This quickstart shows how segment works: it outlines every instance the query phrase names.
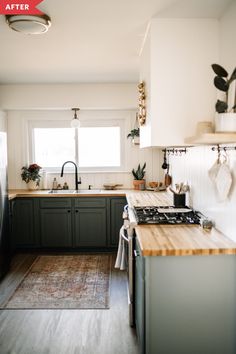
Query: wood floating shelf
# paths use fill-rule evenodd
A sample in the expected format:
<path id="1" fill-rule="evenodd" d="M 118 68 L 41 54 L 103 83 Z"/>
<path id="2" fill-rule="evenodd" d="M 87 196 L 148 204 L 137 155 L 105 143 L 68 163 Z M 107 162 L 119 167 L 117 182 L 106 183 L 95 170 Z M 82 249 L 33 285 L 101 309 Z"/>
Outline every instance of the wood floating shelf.
<path id="1" fill-rule="evenodd" d="M 232 143 L 236 143 L 236 133 L 207 133 L 203 134 L 195 136 L 188 138 L 185 139 L 185 143 L 187 144 L 198 145 L 214 145 Z"/>

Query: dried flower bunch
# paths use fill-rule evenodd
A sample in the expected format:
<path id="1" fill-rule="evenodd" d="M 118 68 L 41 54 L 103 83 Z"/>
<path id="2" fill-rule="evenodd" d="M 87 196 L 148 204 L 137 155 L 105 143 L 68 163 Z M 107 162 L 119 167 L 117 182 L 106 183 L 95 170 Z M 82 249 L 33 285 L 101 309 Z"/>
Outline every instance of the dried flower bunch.
<path id="1" fill-rule="evenodd" d="M 36 181 L 36 184 L 38 187 L 40 182 L 41 176 L 39 173 L 39 172 L 42 167 L 35 163 L 28 166 L 29 167 L 23 166 L 22 168 L 22 172 L 21 174 L 22 180 L 28 183 L 31 181 Z"/>

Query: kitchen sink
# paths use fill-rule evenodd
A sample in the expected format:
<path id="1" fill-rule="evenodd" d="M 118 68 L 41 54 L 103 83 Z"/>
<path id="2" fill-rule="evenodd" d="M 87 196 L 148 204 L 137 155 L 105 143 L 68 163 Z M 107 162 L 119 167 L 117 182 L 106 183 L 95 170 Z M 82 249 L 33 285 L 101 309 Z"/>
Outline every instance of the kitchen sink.
<path id="1" fill-rule="evenodd" d="M 48 191 L 48 194 L 96 194 L 101 192 L 101 190 L 99 189 L 79 189 L 78 191 L 74 190 L 52 190 Z"/>
<path id="2" fill-rule="evenodd" d="M 75 193 L 75 190 L 51 190 L 47 192 L 50 194 L 71 194 Z"/>
<path id="3" fill-rule="evenodd" d="M 99 189 L 80 189 L 77 191 L 75 191 L 75 194 L 84 194 L 82 193 L 87 194 L 94 194 L 101 193 L 101 190 Z"/>

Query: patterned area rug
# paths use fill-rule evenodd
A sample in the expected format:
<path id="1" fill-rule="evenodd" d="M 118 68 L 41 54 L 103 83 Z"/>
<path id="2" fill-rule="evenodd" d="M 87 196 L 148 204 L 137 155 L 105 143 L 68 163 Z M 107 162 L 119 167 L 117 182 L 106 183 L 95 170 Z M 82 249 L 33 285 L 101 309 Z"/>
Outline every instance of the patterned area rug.
<path id="1" fill-rule="evenodd" d="M 67 255 L 59 256 L 38 256 L 22 281 L 4 307 L 6 309 L 104 309 L 109 308 L 109 289 L 112 255 Z"/>

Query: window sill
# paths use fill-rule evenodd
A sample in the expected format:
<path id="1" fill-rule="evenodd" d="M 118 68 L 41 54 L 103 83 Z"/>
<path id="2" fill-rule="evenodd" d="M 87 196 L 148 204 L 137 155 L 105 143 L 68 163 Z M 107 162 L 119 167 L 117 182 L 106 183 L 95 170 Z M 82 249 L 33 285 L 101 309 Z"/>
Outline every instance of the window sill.
<path id="1" fill-rule="evenodd" d="M 112 171 L 107 170 L 93 171 L 82 171 L 79 169 L 78 173 L 80 174 L 78 175 L 87 174 L 118 174 L 122 173 L 123 174 L 131 174 L 131 171 L 118 171 L 116 170 Z M 62 171 L 58 170 L 54 169 L 56 170 L 52 170 L 48 171 L 46 170 L 44 171 L 48 174 L 60 174 L 61 172 Z M 67 170 L 69 171 L 64 171 L 64 174 L 74 174 L 74 171 L 72 170 Z"/>

